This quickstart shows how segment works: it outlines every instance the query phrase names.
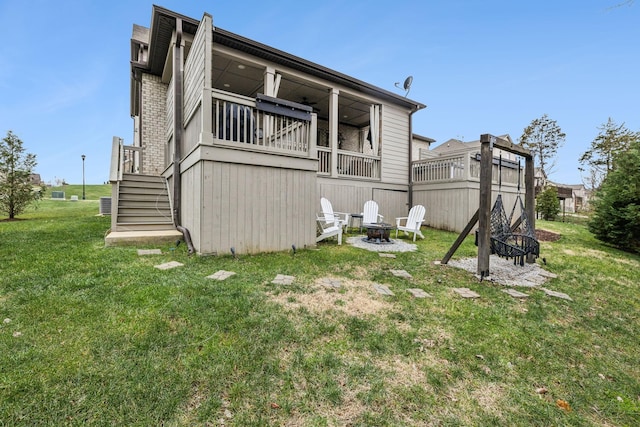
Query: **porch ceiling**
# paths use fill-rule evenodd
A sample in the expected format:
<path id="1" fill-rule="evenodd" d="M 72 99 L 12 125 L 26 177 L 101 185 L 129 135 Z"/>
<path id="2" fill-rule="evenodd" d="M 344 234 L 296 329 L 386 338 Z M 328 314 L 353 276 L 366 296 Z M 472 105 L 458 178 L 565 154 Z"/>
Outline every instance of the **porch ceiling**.
<path id="1" fill-rule="evenodd" d="M 264 77 L 264 69 L 231 57 L 214 53 L 213 66 L 213 88 L 229 91 L 253 98 L 259 93 L 263 93 Z M 311 106 L 319 118 L 327 119 L 329 112 L 329 87 L 324 86 L 289 75 L 283 75 L 278 94 L 279 98 Z M 369 104 L 341 92 L 338 99 L 339 118 L 341 122 L 360 127 L 369 123 Z"/>
<path id="2" fill-rule="evenodd" d="M 214 42 L 292 69 L 350 89 L 368 95 L 382 98 L 412 110 L 417 110 L 427 107 L 422 104 L 330 69 L 219 28 L 214 29 Z M 149 51 L 149 61 L 145 69 L 154 74 L 161 76 L 171 50 L 169 48 L 177 19 L 181 20 L 185 36 L 195 34 L 199 21 L 154 5 L 150 30 Z M 253 97 L 263 89 L 263 70 L 245 62 L 244 69 L 238 68 L 239 63 L 237 59 L 220 56 L 214 58 L 214 87 Z M 329 88 L 290 76 L 283 75 L 278 97 L 292 101 L 311 105 L 320 118 L 328 118 Z M 339 97 L 339 117 L 341 122 L 357 126 L 361 126 L 369 121 L 369 104 L 343 93 Z M 135 64 L 134 67 L 142 69 L 141 64 Z"/>

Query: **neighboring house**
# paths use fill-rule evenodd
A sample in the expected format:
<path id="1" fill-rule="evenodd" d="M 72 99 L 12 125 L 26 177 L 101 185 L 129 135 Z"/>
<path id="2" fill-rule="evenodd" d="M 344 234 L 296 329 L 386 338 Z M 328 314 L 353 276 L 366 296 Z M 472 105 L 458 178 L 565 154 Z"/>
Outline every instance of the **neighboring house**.
<path id="1" fill-rule="evenodd" d="M 412 162 L 412 175 L 413 203 L 427 206 L 425 224 L 435 228 L 458 232 L 463 230 L 478 208 L 479 202 L 480 174 L 480 156 L 481 144 L 480 140 L 465 142 L 455 139 L 451 139 L 430 150 L 427 158 Z M 498 192 L 502 193 L 505 208 L 510 210 L 515 203 L 518 192 L 524 197 L 525 190 L 524 183 L 524 161 L 519 163 L 516 154 L 493 148 L 492 195 L 494 202 Z M 498 137 L 509 143 L 514 144 L 509 135 L 502 135 Z"/>
<path id="2" fill-rule="evenodd" d="M 32 173 L 31 175 L 30 173 L 29 179 L 30 183 L 34 185 L 39 186 L 43 184 L 41 177 L 41 175 L 36 173 Z"/>
<path id="3" fill-rule="evenodd" d="M 575 213 L 588 210 L 589 208 L 589 202 L 592 192 L 585 187 L 584 184 L 576 184 L 572 185 L 556 183 L 548 179 L 545 173 L 540 170 L 540 168 L 535 168 L 535 185 L 536 195 L 548 185 L 556 187 L 558 190 L 558 197 L 561 202 L 561 211 L 567 213 Z"/>
<path id="4" fill-rule="evenodd" d="M 411 204 L 410 175 L 413 114 L 426 105 L 214 26 L 212 16 L 205 13 L 200 21 L 153 5 L 150 29 L 134 24 L 131 42 L 131 115 L 134 120 L 134 141 L 127 146 L 122 139 L 114 136 L 110 180 L 113 185 L 112 226 L 105 243 L 112 244 L 133 239 L 138 241 L 157 236 L 175 240 L 176 228 L 188 231 L 196 251 L 201 254 L 229 253 L 232 247 L 236 253 L 275 251 L 315 245 L 316 213 L 320 211 L 320 197 L 329 197 L 336 211 L 360 213 L 366 200 L 376 199 L 387 222 L 406 215 Z"/>
<path id="5" fill-rule="evenodd" d="M 431 153 L 430 148 L 433 143 L 436 142 L 434 139 L 424 136 L 413 133 L 412 152 L 412 161 L 420 160 L 431 157 Z"/>

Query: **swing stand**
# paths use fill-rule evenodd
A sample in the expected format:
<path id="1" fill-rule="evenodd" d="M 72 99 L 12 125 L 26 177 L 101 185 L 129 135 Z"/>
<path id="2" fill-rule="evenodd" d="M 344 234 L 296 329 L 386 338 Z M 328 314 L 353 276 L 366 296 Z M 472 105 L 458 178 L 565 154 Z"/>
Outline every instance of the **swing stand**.
<path id="1" fill-rule="evenodd" d="M 483 134 L 480 139 L 481 143 L 480 174 L 480 197 L 478 209 L 442 260 L 440 264 L 447 264 L 450 259 L 466 237 L 477 224 L 475 243 L 478 247 L 478 266 L 477 273 L 481 279 L 490 276 L 489 256 L 493 254 L 514 260 L 514 265 L 534 262 L 539 255 L 539 243 L 535 236 L 534 193 L 534 166 L 531 152 L 504 139 L 487 134 Z M 511 214 L 507 217 L 502 200 L 502 194 L 498 194 L 494 207 L 490 208 L 491 200 L 493 151 L 494 147 L 525 157 L 525 174 L 526 204 L 520 195 L 520 178 L 518 178 L 518 193 Z M 520 208 L 520 214 L 513 223 L 516 207 Z M 499 171 L 500 178 L 499 187 L 501 191 L 501 159 L 500 157 Z M 520 177 L 520 167 L 518 167 L 518 177 Z"/>

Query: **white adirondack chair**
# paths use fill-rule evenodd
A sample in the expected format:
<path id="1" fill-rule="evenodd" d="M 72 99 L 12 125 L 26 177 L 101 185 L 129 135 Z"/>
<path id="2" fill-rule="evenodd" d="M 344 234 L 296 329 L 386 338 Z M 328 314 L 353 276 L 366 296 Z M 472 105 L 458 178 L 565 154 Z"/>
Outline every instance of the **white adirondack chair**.
<path id="1" fill-rule="evenodd" d="M 324 218 L 323 219 L 327 225 L 333 225 L 337 220 L 341 228 L 346 228 L 348 224 L 349 220 L 349 214 L 341 212 L 334 212 L 332 206 L 331 202 L 322 196 L 321 201 L 322 213 Z"/>
<path id="2" fill-rule="evenodd" d="M 426 210 L 424 206 L 420 205 L 416 205 L 411 208 L 407 217 L 402 217 L 396 218 L 396 238 L 397 238 L 399 230 L 405 232 L 405 234 L 414 233 L 413 238 L 414 243 L 417 235 L 424 239 L 424 236 L 421 232 L 420 228 L 424 219 Z"/>
<path id="3" fill-rule="evenodd" d="M 327 223 L 324 217 L 317 216 L 317 226 L 319 234 L 316 238 L 316 243 L 320 241 L 330 237 L 337 236 L 338 245 L 341 245 L 342 241 L 342 226 L 339 225 L 339 221 L 337 220 L 332 223 Z"/>
<path id="4" fill-rule="evenodd" d="M 372 224 L 382 222 L 384 217 L 378 213 L 378 203 L 372 200 L 368 200 L 370 201 L 365 202 L 364 206 L 362 222 L 363 226 L 365 226 L 368 224 Z"/>

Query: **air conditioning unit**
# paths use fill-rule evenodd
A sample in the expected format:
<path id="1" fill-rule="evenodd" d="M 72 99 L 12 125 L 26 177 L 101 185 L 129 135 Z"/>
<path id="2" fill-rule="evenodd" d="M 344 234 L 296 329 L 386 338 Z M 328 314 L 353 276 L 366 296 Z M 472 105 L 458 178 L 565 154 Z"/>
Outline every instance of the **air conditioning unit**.
<path id="1" fill-rule="evenodd" d="M 100 197 L 99 212 L 102 215 L 111 215 L 111 206 L 112 198 L 110 197 Z"/>

